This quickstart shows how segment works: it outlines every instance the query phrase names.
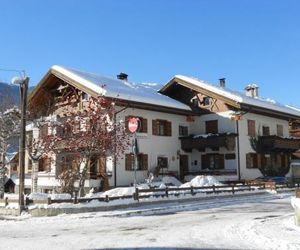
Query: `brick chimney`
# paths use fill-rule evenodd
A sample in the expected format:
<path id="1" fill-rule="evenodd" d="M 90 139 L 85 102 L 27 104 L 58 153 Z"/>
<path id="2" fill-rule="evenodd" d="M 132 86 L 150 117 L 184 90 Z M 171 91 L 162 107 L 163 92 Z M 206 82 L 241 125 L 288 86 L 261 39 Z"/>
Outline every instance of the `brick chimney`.
<path id="1" fill-rule="evenodd" d="M 258 96 L 258 89 L 259 87 L 255 84 L 250 84 L 246 86 L 245 89 L 246 93 L 245 91 L 246 96 L 253 97 L 253 98 L 257 98 Z"/>
<path id="2" fill-rule="evenodd" d="M 219 80 L 219 84 L 221 88 L 225 88 L 225 79 L 227 78 L 220 78 Z"/>

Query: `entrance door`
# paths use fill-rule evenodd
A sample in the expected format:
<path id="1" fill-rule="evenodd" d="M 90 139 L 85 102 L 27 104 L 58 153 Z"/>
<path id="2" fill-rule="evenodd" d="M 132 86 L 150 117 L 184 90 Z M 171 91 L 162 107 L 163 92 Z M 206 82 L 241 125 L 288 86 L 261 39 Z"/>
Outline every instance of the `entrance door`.
<path id="1" fill-rule="evenodd" d="M 183 180 L 185 175 L 188 173 L 189 169 L 188 167 L 189 163 L 188 159 L 188 155 L 180 155 L 180 179 Z"/>

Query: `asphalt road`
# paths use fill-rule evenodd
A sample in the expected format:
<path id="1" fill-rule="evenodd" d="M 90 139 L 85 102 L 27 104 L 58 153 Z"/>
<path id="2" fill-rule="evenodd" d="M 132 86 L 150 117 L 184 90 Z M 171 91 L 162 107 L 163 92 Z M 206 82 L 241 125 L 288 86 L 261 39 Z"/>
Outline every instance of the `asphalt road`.
<path id="1" fill-rule="evenodd" d="M 210 200 L 199 202 L 180 203 L 164 206 L 146 206 L 137 210 L 122 210 L 110 212 L 102 212 L 71 215 L 62 215 L 54 217 L 33 218 L 28 216 L 18 218 L 8 217 L 2 217 L 0 221 L 0 249 L 273 249 L 287 250 L 292 249 L 300 249 L 300 229 L 293 225 L 293 209 L 290 203 L 290 193 L 282 195 L 268 195 Z"/>

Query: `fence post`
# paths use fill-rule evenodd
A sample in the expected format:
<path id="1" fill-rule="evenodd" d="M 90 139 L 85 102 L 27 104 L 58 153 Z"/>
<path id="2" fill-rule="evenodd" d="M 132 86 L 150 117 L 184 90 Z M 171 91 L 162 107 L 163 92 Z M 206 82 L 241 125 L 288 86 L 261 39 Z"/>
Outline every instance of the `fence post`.
<path id="1" fill-rule="evenodd" d="M 5 207 L 8 206 L 8 197 L 5 197 Z"/>
<path id="2" fill-rule="evenodd" d="M 139 200 L 139 192 L 138 188 L 135 188 L 135 193 L 133 195 L 134 200 L 140 201 Z"/>
<path id="3" fill-rule="evenodd" d="M 166 186 L 165 190 L 165 194 L 168 199 L 168 194 L 169 196 L 168 191 L 168 187 Z"/>
<path id="4" fill-rule="evenodd" d="M 107 194 L 105 197 L 105 202 L 109 202 L 109 196 Z"/>
<path id="5" fill-rule="evenodd" d="M 233 183 L 232 185 L 232 194 L 236 193 L 235 192 L 235 188 L 234 190 L 235 185 Z"/>
<path id="6" fill-rule="evenodd" d="M 300 189 L 296 189 L 295 192 L 295 194 L 296 198 L 300 198 Z"/>
<path id="7" fill-rule="evenodd" d="M 216 192 L 215 185 L 211 186 L 213 187 L 213 194 L 217 193 Z"/>
<path id="8" fill-rule="evenodd" d="M 195 195 L 194 188 L 195 187 L 191 186 L 191 195 L 194 196 Z"/>
<path id="9" fill-rule="evenodd" d="M 76 190 L 74 193 L 74 202 L 73 200 L 74 204 L 76 204 L 78 203 L 78 193 Z"/>
<path id="10" fill-rule="evenodd" d="M 251 184 L 250 183 L 248 184 L 249 190 L 250 192 L 251 190 Z"/>
<path id="11" fill-rule="evenodd" d="M 51 203 L 51 197 L 48 197 L 47 200 L 47 204 L 50 205 Z"/>

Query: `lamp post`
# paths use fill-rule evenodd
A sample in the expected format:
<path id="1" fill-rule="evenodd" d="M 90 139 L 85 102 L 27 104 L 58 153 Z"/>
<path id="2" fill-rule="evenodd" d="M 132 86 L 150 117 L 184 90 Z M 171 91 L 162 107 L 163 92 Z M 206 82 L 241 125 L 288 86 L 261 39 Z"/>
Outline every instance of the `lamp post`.
<path id="1" fill-rule="evenodd" d="M 26 134 L 26 121 L 27 99 L 27 94 L 29 79 L 29 77 L 19 78 L 21 77 L 14 77 L 12 80 L 12 84 L 19 85 L 20 87 L 20 95 L 21 117 L 20 130 L 19 151 L 19 209 L 20 213 L 21 213 L 25 206 L 24 201 L 24 192 L 25 170 L 25 156 Z"/>

